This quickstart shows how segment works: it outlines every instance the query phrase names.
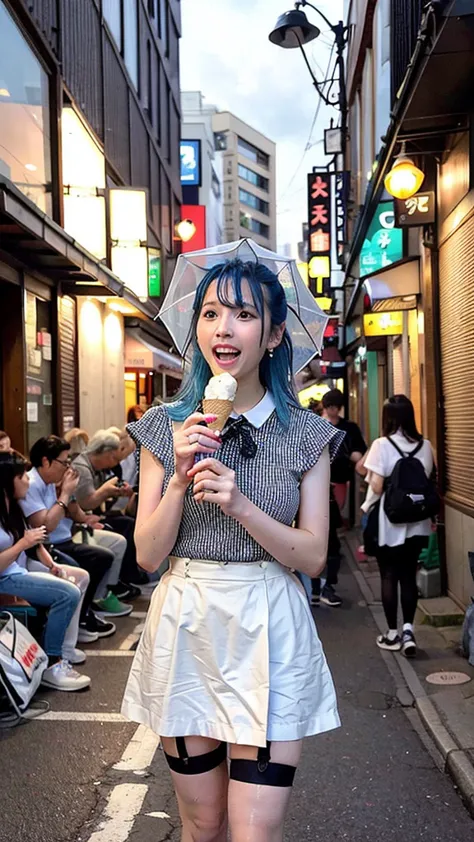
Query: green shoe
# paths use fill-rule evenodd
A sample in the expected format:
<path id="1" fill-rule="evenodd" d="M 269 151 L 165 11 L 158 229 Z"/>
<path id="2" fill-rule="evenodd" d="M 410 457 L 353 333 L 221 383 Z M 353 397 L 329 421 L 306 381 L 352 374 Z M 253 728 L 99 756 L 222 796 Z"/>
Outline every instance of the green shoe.
<path id="1" fill-rule="evenodd" d="M 127 616 L 133 611 L 133 606 L 122 602 L 110 591 L 109 591 L 106 598 L 94 601 L 92 605 L 92 610 L 100 614 L 106 615 L 110 617 L 120 617 Z"/>

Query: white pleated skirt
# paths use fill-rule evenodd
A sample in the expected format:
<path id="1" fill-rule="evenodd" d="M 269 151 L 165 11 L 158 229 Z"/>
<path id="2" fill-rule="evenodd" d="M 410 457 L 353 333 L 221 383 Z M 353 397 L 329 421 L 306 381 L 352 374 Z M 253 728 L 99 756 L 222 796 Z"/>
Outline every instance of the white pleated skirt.
<path id="1" fill-rule="evenodd" d="M 169 569 L 154 592 L 141 639 L 132 665 L 121 711 L 129 719 L 146 725 L 159 735 L 170 737 L 200 735 L 231 743 L 265 747 L 266 741 L 291 741 L 337 728 L 340 724 L 334 687 L 304 590 L 296 576 L 278 563 L 223 563 L 173 558 Z"/>

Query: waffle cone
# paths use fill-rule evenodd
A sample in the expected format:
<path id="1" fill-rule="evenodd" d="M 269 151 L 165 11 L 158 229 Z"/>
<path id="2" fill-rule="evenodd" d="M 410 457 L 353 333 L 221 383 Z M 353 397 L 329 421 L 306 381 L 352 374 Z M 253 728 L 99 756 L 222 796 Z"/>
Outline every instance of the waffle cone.
<path id="1" fill-rule="evenodd" d="M 203 411 L 205 415 L 217 415 L 217 420 L 207 425 L 210 429 L 222 431 L 233 409 L 233 401 L 216 399 L 203 399 Z"/>

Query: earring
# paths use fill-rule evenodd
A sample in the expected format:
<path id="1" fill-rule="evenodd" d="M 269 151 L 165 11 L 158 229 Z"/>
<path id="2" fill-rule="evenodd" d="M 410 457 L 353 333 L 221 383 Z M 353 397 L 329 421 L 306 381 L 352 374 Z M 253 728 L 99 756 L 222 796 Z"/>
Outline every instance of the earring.
<path id="1" fill-rule="evenodd" d="M 272 347 L 268 352 L 270 359 L 273 359 L 274 354 L 274 350 Z"/>

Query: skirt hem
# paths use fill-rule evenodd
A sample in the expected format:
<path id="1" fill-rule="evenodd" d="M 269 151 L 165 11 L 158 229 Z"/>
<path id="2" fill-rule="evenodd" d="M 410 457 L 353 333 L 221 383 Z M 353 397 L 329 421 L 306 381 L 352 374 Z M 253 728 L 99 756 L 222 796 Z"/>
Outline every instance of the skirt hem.
<path id="1" fill-rule="evenodd" d="M 329 712 L 323 716 L 315 716 L 303 722 L 283 725 L 269 721 L 266 733 L 254 729 L 242 728 L 238 734 L 233 726 L 220 723 L 197 720 L 183 720 L 161 721 L 159 717 L 154 715 L 147 709 L 135 703 L 124 703 L 121 714 L 130 720 L 145 725 L 160 737 L 201 736 L 232 744 L 265 747 L 267 740 L 278 742 L 294 741 L 327 732 L 339 728 L 341 724 L 338 712 Z"/>

